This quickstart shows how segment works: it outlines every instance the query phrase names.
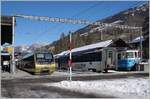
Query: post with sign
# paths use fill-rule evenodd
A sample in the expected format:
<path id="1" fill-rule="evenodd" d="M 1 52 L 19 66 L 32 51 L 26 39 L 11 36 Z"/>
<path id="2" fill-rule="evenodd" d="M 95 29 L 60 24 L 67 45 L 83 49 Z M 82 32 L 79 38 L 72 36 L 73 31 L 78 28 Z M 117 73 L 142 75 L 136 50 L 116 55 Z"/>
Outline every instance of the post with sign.
<path id="1" fill-rule="evenodd" d="M 69 36 L 70 40 L 69 41 L 69 47 L 70 45 L 69 49 L 69 53 L 70 51 L 69 56 L 69 63 L 68 61 L 69 65 L 69 77 L 70 79 L 68 80 L 72 81 L 72 52 L 71 54 L 72 46 L 71 48 L 72 44 L 72 36 L 71 32 L 69 32 Z"/>

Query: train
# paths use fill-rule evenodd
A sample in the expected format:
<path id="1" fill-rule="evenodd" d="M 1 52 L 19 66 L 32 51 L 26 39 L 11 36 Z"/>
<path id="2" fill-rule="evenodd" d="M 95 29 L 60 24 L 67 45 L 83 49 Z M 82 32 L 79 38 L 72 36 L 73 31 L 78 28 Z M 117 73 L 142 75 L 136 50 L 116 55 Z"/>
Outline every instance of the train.
<path id="1" fill-rule="evenodd" d="M 44 50 L 40 51 L 42 50 L 35 50 L 37 51 L 33 51 L 33 52 L 26 55 L 22 58 L 18 60 L 16 64 L 19 69 L 26 71 L 33 74 L 39 74 L 44 72 L 45 73 L 51 74 L 52 73 L 56 70 L 56 67 L 54 57 L 52 52 Z"/>
<path id="2" fill-rule="evenodd" d="M 106 72 L 110 69 L 114 69 L 115 71 L 116 67 L 116 57 L 115 59 L 116 55 L 116 49 L 112 47 L 108 47 L 106 48 L 99 48 L 93 49 L 82 51 L 72 52 L 72 69 L 75 70 L 82 70 L 84 71 L 91 70 L 95 72 Z M 58 65 L 58 68 L 60 65 L 62 69 L 67 69 L 68 67 L 67 63 L 69 59 L 69 54 L 65 55 L 64 55 L 58 58 L 56 58 L 56 61 Z"/>
<path id="3" fill-rule="evenodd" d="M 123 50 L 118 52 L 118 70 L 130 70 L 128 71 L 133 70 L 137 70 L 138 66 L 138 65 L 141 61 L 141 54 L 139 50 L 132 50 L 128 49 L 130 50 Z"/>
<path id="4" fill-rule="evenodd" d="M 140 55 L 138 50 L 128 49 L 121 49 L 121 50 L 116 48 L 110 47 L 105 47 L 107 48 L 96 49 L 83 51 L 73 52 L 72 55 L 72 66 L 73 70 L 85 70 L 83 71 L 91 70 L 95 72 L 108 72 L 108 70 L 127 70 L 125 71 L 137 70 L 137 67 L 139 63 L 141 60 Z M 68 67 L 69 54 L 65 55 L 60 57 L 56 60 L 58 65 L 61 66 L 62 69 L 67 69 Z"/>

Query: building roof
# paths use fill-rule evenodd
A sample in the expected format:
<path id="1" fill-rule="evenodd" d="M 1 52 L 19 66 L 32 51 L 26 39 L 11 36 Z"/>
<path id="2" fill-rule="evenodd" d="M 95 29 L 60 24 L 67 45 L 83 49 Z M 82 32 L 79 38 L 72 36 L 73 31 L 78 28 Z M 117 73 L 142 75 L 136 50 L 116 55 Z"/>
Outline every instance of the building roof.
<path id="1" fill-rule="evenodd" d="M 137 37 L 130 42 L 131 43 L 139 43 L 140 42 L 140 38 L 143 42 L 144 40 L 143 36 L 138 36 L 140 37 Z"/>
<path id="2" fill-rule="evenodd" d="M 6 25 L 9 26 L 7 25 L 12 25 L 12 16 L 1 16 L 1 25 Z"/>

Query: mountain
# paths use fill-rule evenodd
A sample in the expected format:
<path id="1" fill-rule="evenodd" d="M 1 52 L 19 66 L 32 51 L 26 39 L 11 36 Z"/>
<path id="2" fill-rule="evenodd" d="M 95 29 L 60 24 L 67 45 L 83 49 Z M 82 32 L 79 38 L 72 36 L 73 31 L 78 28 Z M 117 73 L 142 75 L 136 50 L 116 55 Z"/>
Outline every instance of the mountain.
<path id="1" fill-rule="evenodd" d="M 72 39 L 73 43 L 72 44 L 72 48 L 79 47 L 85 45 L 94 43 L 105 40 L 112 39 L 121 38 L 127 42 L 129 42 L 135 38 L 139 36 L 140 36 L 140 31 L 138 30 L 122 29 L 118 28 L 114 28 L 113 25 L 117 24 L 124 25 L 140 27 L 143 27 L 144 22 L 146 17 L 149 17 L 149 4 L 148 3 L 132 8 L 129 9 L 121 12 L 119 12 L 119 13 L 109 17 L 99 20 L 95 21 L 97 22 L 110 23 L 112 24 L 112 27 L 100 27 L 97 25 L 89 25 L 76 31 L 72 34 Z M 68 44 L 69 38 L 68 34 L 67 36 L 66 36 L 62 38 L 61 36 L 59 40 L 55 41 L 51 44 L 47 45 L 46 48 L 53 48 L 52 52 L 53 51 L 55 53 L 59 53 L 63 51 L 68 49 L 69 43 Z"/>
<path id="2" fill-rule="evenodd" d="M 15 55 L 19 55 L 19 57 L 22 57 L 27 54 L 30 53 L 35 50 L 42 47 L 48 45 L 44 43 L 35 43 L 31 45 L 24 45 L 16 46 L 15 49 Z"/>
<path id="3" fill-rule="evenodd" d="M 16 46 L 15 48 L 15 52 L 23 52 L 28 50 L 29 48 L 29 46 L 25 45 L 19 45 L 21 46 Z"/>
<path id="4" fill-rule="evenodd" d="M 37 43 L 30 45 L 28 50 L 32 50 L 31 51 L 38 49 L 36 48 L 40 48 L 47 45 L 46 43 Z"/>
<path id="5" fill-rule="evenodd" d="M 147 3 L 143 5 L 138 7 L 132 8 L 129 9 L 124 11 L 120 12 L 119 13 L 114 15 L 101 20 L 96 21 L 98 22 L 108 23 L 115 24 L 126 25 L 130 26 L 134 26 L 141 27 L 142 26 L 144 22 L 144 18 L 149 16 L 149 4 Z M 94 32 L 94 29 L 98 27 L 98 26 L 89 25 L 89 26 L 83 28 L 75 32 L 77 32 L 81 34 L 85 32 L 88 32 L 93 30 Z"/>

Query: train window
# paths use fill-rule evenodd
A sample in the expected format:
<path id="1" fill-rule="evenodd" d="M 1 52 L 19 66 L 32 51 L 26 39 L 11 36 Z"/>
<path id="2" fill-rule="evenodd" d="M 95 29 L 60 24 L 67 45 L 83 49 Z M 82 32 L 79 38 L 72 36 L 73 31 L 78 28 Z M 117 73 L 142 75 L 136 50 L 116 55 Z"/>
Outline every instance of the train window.
<path id="1" fill-rule="evenodd" d="M 125 52 L 122 52 L 122 59 L 126 58 L 125 57 Z"/>
<path id="2" fill-rule="evenodd" d="M 44 58 L 44 54 L 37 54 L 37 56 L 36 54 L 37 58 Z"/>
<path id="3" fill-rule="evenodd" d="M 53 56 L 50 54 L 46 53 L 45 55 L 45 59 L 49 59 L 49 60 L 53 59 Z"/>
<path id="4" fill-rule="evenodd" d="M 108 57 L 111 58 L 113 53 L 111 52 L 113 51 L 109 51 L 109 53 Z"/>
<path id="5" fill-rule="evenodd" d="M 134 57 L 133 52 L 127 52 L 126 54 L 126 58 L 133 58 Z"/>
<path id="6" fill-rule="evenodd" d="M 118 53 L 118 58 L 120 61 L 121 57 L 121 53 Z"/>
<path id="7" fill-rule="evenodd" d="M 142 52 L 141 54 L 140 50 L 138 53 L 138 57 L 141 57 Z"/>
<path id="8" fill-rule="evenodd" d="M 92 53 L 88 53 L 77 55 L 73 55 L 73 57 L 72 58 L 74 59 L 72 59 L 74 63 L 75 62 L 88 62 L 97 61 L 101 61 L 102 59 L 102 52 L 94 52 Z"/>
<path id="9" fill-rule="evenodd" d="M 137 59 L 138 55 L 137 52 L 135 52 L 135 56 Z"/>

